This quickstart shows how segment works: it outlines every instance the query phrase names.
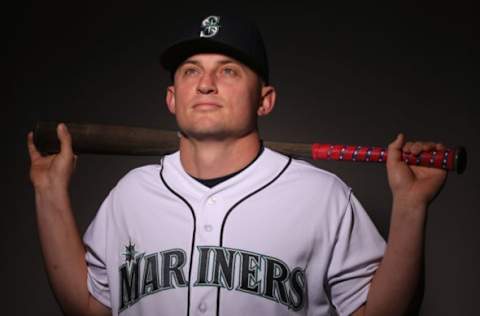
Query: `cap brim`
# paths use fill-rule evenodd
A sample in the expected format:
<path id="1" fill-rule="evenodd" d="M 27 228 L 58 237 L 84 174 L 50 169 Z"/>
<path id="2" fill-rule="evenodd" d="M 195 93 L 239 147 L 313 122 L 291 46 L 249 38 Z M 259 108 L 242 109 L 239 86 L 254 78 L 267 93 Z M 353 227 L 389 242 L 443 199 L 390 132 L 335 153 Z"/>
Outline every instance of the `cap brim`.
<path id="1" fill-rule="evenodd" d="M 243 63 L 251 68 L 261 77 L 266 81 L 258 65 L 249 57 L 236 48 L 214 40 L 205 38 L 196 38 L 175 44 L 168 48 L 160 57 L 160 61 L 163 67 L 168 70 L 173 74 L 181 63 L 182 63 L 189 57 L 201 53 L 219 53 L 233 58 Z"/>

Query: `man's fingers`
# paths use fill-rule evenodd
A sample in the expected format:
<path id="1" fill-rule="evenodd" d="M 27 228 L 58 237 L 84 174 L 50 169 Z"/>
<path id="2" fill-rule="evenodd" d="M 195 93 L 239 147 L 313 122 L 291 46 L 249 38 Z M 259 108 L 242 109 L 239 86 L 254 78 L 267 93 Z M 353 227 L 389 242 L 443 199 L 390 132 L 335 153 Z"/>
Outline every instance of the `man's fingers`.
<path id="1" fill-rule="evenodd" d="M 412 153 L 410 154 L 416 155 L 420 154 L 422 151 L 426 152 L 436 150 L 443 150 L 446 148 L 443 144 L 431 142 L 423 142 L 415 141 L 413 142 L 408 142 L 403 146 L 402 151 L 408 153 Z"/>
<path id="2" fill-rule="evenodd" d="M 419 142 L 415 142 L 411 147 L 410 152 L 415 155 L 418 155 L 423 149 L 424 148 L 423 143 Z"/>
<path id="3" fill-rule="evenodd" d="M 60 141 L 61 152 L 64 153 L 69 154 L 73 154 L 72 147 L 71 135 L 68 131 L 67 127 L 64 123 L 60 123 L 57 127 L 57 135 Z"/>
<path id="4" fill-rule="evenodd" d="M 404 152 L 410 153 L 411 152 L 411 148 L 413 144 L 413 142 L 409 141 L 405 143 L 402 149 L 403 153 Z"/>
<path id="5" fill-rule="evenodd" d="M 435 150 L 435 143 L 433 142 L 424 142 L 422 143 L 421 144 L 421 151 L 430 151 Z"/>
<path id="6" fill-rule="evenodd" d="M 37 149 L 34 143 L 33 138 L 33 133 L 34 132 L 30 131 L 27 136 L 27 145 L 31 161 L 33 161 L 41 157 L 41 155 L 39 151 Z"/>

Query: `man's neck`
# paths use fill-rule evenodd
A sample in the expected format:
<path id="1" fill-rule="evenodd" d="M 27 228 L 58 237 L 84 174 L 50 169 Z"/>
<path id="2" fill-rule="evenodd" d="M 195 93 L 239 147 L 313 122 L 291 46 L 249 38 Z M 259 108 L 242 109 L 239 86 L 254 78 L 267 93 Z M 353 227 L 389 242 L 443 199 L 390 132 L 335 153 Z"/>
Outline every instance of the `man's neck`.
<path id="1" fill-rule="evenodd" d="M 238 171 L 245 167 L 257 156 L 260 146 L 260 140 L 257 132 L 254 132 L 238 139 L 218 141 L 198 141 L 183 137 L 180 140 L 180 157 L 182 165 L 186 172 L 195 178 L 204 179 L 209 179 L 221 177 Z"/>

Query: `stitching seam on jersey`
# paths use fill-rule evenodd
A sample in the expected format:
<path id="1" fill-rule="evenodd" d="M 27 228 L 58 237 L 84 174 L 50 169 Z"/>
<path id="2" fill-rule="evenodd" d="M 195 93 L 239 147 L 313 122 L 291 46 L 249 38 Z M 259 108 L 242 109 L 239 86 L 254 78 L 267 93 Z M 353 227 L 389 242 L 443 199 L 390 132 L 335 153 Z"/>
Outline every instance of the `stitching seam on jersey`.
<path id="1" fill-rule="evenodd" d="M 190 307 L 191 277 L 193 258 L 193 253 L 195 241 L 196 227 L 196 219 L 195 214 L 193 208 L 187 200 L 171 188 L 166 182 L 163 176 L 163 157 L 161 167 L 159 174 L 161 179 L 161 180 L 167 189 L 181 200 L 187 205 L 191 212 L 193 219 L 193 230 L 191 246 L 190 257 L 188 277 L 188 281 L 187 302 L 187 316 L 191 315 L 190 314 Z"/>
<path id="2" fill-rule="evenodd" d="M 325 293 L 327 293 L 327 297 L 331 307 L 335 309 L 336 311 L 338 310 L 331 298 L 331 289 L 328 283 L 328 267 L 325 272 L 325 274 L 323 278 L 324 281 L 323 286 Z M 350 204 L 351 204 L 351 198 L 353 190 L 349 188 L 348 196 L 344 211 L 340 219 L 340 222 L 343 222 Z M 338 225 L 337 230 L 335 233 L 335 240 L 333 248 L 332 246 L 332 251 L 328 259 L 328 265 L 326 266 L 330 267 L 332 259 L 333 259 L 333 250 L 338 240 L 338 236 L 340 232 L 340 229 L 341 225 Z"/>
<path id="3" fill-rule="evenodd" d="M 227 212 L 224 218 L 222 223 L 220 237 L 220 241 L 219 246 L 222 247 L 223 245 L 223 233 L 225 225 L 227 218 L 233 210 L 234 209 L 240 204 L 252 196 L 261 191 L 272 184 L 274 182 L 282 175 L 289 166 L 291 163 L 292 159 L 293 158 L 289 156 L 289 160 L 288 161 L 281 171 L 269 182 L 256 190 L 248 194 L 234 204 Z M 218 287 L 217 292 L 217 302 L 216 315 L 219 316 L 220 294 L 220 287 Z"/>

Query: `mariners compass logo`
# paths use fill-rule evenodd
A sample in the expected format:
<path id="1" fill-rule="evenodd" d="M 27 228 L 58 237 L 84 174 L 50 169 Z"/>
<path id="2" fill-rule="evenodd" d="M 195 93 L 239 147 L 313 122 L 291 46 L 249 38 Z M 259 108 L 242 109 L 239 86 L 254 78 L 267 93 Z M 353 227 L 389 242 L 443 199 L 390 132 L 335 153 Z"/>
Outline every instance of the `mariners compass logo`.
<path id="1" fill-rule="evenodd" d="M 220 17 L 218 16 L 209 16 L 203 20 L 201 25 L 202 29 L 200 33 L 200 37 L 204 37 L 209 38 L 215 36 L 218 32 L 220 28 Z"/>
<path id="2" fill-rule="evenodd" d="M 129 264 L 130 266 L 132 263 L 132 261 L 136 261 L 139 258 L 136 258 L 137 253 L 138 253 L 135 249 L 135 244 L 132 244 L 131 240 L 130 242 L 129 240 L 129 244 L 125 246 L 125 251 L 123 254 L 125 257 L 125 262 Z M 141 253 L 139 257 L 141 258 L 145 254 Z"/>

